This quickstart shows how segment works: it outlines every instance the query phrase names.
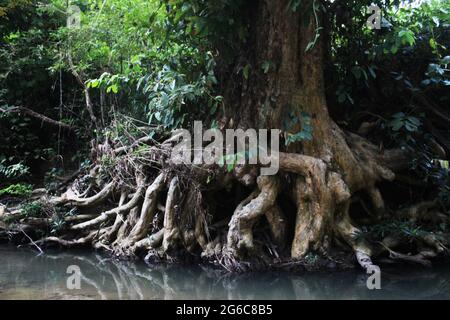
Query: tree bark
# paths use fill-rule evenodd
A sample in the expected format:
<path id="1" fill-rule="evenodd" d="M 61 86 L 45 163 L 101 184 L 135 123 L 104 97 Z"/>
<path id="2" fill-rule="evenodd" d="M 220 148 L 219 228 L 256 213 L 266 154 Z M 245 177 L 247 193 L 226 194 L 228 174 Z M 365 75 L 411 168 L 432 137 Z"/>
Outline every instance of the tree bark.
<path id="1" fill-rule="evenodd" d="M 237 69 L 251 66 L 249 76 L 242 78 L 241 93 L 238 106 L 230 109 L 224 114 L 221 123 L 226 127 L 277 129 L 284 131 L 283 135 L 296 133 L 302 130 L 302 124 L 300 120 L 285 129 L 286 120 L 290 118 L 301 119 L 305 113 L 310 116 L 313 130 L 312 139 L 293 143 L 283 149 L 286 154 L 281 154 L 280 164 L 282 169 L 301 169 L 291 185 L 292 197 L 297 209 L 294 239 L 291 248 L 291 257 L 300 258 L 312 251 L 326 253 L 334 236 L 339 235 L 354 249 L 368 255 L 371 253 L 365 244 L 355 243 L 353 237 L 357 230 L 351 223 L 348 213 L 349 203 L 352 193 L 363 189 L 367 191 L 377 211 L 382 212 L 385 204 L 375 183 L 383 179 L 394 179 L 394 174 L 380 161 L 384 156 L 372 144 L 361 138 L 343 131 L 331 118 L 328 111 L 324 83 L 324 39 L 321 9 L 316 6 L 321 2 L 310 0 L 301 2 L 301 9 L 294 12 L 289 8 L 290 0 L 258 0 L 249 18 L 251 36 L 248 42 L 245 58 L 240 60 Z M 241 230 L 240 240 L 236 238 L 236 231 L 231 224 L 227 243 L 246 243 L 246 247 L 250 248 L 248 231 Z M 243 212 L 262 195 L 260 195 L 235 213 L 232 219 L 238 221 Z M 272 197 L 257 200 L 263 204 Z M 233 97 L 226 97 L 229 102 L 237 100 Z M 302 158 L 292 154 L 303 154 Z M 235 95 L 236 91 L 228 90 Z M 265 213 L 258 211 L 258 215 Z M 270 205 L 274 204 L 272 198 Z"/>

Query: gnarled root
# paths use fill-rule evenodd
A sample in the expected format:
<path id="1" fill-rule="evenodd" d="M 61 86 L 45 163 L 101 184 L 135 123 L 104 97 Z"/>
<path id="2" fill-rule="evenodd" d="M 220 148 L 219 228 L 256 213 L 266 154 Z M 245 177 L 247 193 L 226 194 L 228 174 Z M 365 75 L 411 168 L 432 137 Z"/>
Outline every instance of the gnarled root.
<path id="1" fill-rule="evenodd" d="M 229 229 L 227 239 L 227 248 L 231 253 L 237 257 L 241 256 L 245 253 L 253 253 L 255 249 L 253 241 L 253 233 L 252 228 L 257 219 L 273 208 L 280 189 L 280 183 L 277 177 L 267 176 L 260 176 L 257 180 L 259 194 L 254 193 L 248 198 L 241 202 L 233 214 L 233 215 L 229 224 Z"/>
<path id="2" fill-rule="evenodd" d="M 100 191 L 92 197 L 83 198 L 76 194 L 74 190 L 70 187 L 64 194 L 59 197 L 51 199 L 50 202 L 54 205 L 58 205 L 69 204 L 74 205 L 78 207 L 93 207 L 101 203 L 111 196 L 115 186 L 115 182 L 110 182 Z"/>
<path id="3" fill-rule="evenodd" d="M 164 235 L 164 229 L 162 229 L 150 236 L 137 242 L 133 245 L 132 252 L 135 253 L 139 250 L 148 250 L 160 247 L 162 243 Z"/>
<path id="4" fill-rule="evenodd" d="M 122 213 L 116 214 L 116 218 L 114 223 L 112 227 L 111 227 L 103 234 L 101 238 L 102 242 L 106 243 L 110 243 L 116 236 L 122 224 L 125 220 L 125 215 Z M 128 192 L 122 192 L 119 202 L 118 206 L 120 207 L 123 206 L 128 196 Z"/>
<path id="5" fill-rule="evenodd" d="M 395 177 L 393 170 L 400 165 L 389 165 L 389 161 L 398 161 L 402 154 L 387 151 L 380 155 L 379 150 L 365 140 L 351 134 L 345 134 L 341 131 L 333 131 L 336 136 L 336 144 L 328 143 L 329 150 L 320 153 L 317 146 L 304 151 L 322 156 L 315 157 L 293 153 L 279 153 L 280 174 L 272 176 L 259 175 L 260 166 L 238 166 L 230 173 L 215 167 L 176 166 L 166 159 L 172 145 L 178 138 L 170 139 L 163 143 L 145 150 L 144 163 L 140 162 L 128 152 L 142 143 L 149 143 L 147 138 L 135 142 L 129 147 L 112 148 L 106 144 L 98 150 L 103 149 L 110 154 L 120 155 L 120 169 L 113 168 L 121 173 L 100 176 L 102 169 L 98 164 L 91 171 L 87 189 L 84 183 L 74 184 L 62 196 L 50 199 L 50 205 L 64 207 L 77 207 L 76 215 L 62 217 L 66 225 L 59 236 L 42 239 L 40 243 L 54 243 L 69 247 L 88 245 L 106 250 L 117 256 L 130 256 L 148 253 L 158 259 L 176 260 L 180 253 L 198 254 L 204 259 L 221 265 L 229 270 L 238 271 L 248 270 L 253 261 L 267 265 L 289 259 L 298 263 L 310 253 L 328 254 L 333 243 L 343 240 L 356 255 L 356 259 L 363 269 L 368 269 L 374 265 L 371 258 L 380 253 L 377 247 L 361 238 L 359 226 L 350 220 L 349 210 L 352 195 L 359 191 L 365 191 L 371 200 L 374 213 L 369 218 L 381 219 L 386 217 L 385 203 L 377 184 L 381 180 L 391 180 Z M 208 191 L 228 190 L 238 184 L 254 189 L 246 199 L 238 198 L 234 208 L 227 208 L 227 214 L 220 213 L 219 221 L 210 226 L 214 212 L 203 198 Z M 449 218 L 439 213 L 437 201 L 421 203 L 410 208 L 397 211 L 396 216 L 414 221 L 419 220 L 449 223 Z M 425 260 L 446 250 L 444 241 L 437 240 L 441 237 L 425 236 L 420 239 L 422 248 L 418 256 L 401 254 L 393 251 L 395 247 L 385 244 L 393 260 Z M 53 213 L 46 218 L 24 219 L 16 211 L 8 217 L 20 222 L 20 226 L 39 222 L 40 229 L 48 228 L 54 220 Z M 295 228 L 291 245 L 286 241 L 289 237 L 287 221 L 295 218 Z M 291 203 L 285 207 L 280 201 L 280 194 L 290 189 Z M 291 206 L 295 206 L 295 212 L 286 211 Z M 93 215 L 94 208 L 98 208 L 99 214 Z M 121 199 L 116 203 L 118 193 Z M 93 190 L 101 190 L 93 195 Z"/>
<path id="6" fill-rule="evenodd" d="M 161 173 L 155 180 L 147 189 L 144 199 L 140 216 L 136 224 L 135 224 L 128 237 L 128 241 L 130 245 L 132 245 L 143 238 L 147 235 L 157 207 L 158 196 L 162 189 L 165 185 L 166 173 Z"/>
<path id="7" fill-rule="evenodd" d="M 164 233 L 162 245 L 163 252 L 168 252 L 169 249 L 174 247 L 176 241 L 180 235 L 180 231 L 177 226 L 176 221 L 176 217 L 177 211 L 179 207 L 177 202 L 179 197 L 179 182 L 177 177 L 174 177 L 170 182 L 166 205 L 164 220 Z"/>
<path id="8" fill-rule="evenodd" d="M 87 236 L 73 240 L 66 240 L 56 237 L 47 237 L 38 241 L 35 242 L 38 243 L 56 243 L 64 247 L 69 247 L 67 248 L 76 247 L 80 247 L 90 245 L 95 236 L 96 232 L 90 232 Z"/>
<path id="9" fill-rule="evenodd" d="M 327 251 L 331 240 L 329 237 L 333 235 L 334 215 L 337 206 L 350 199 L 350 192 L 339 174 L 332 172 L 327 172 L 327 168 L 324 162 L 318 160 L 315 164 L 310 167 L 306 176 L 297 178 L 294 192 L 297 208 L 297 218 L 294 238 L 290 255 L 294 258 L 299 258 L 304 256 L 311 251 L 318 251 L 324 253 Z"/>
<path id="10" fill-rule="evenodd" d="M 138 186 L 136 191 L 131 200 L 127 203 L 123 205 L 110 210 L 106 211 L 102 213 L 96 218 L 83 223 L 77 224 L 71 227 L 72 230 L 79 230 L 90 229 L 95 227 L 105 222 L 111 218 L 117 215 L 130 210 L 136 206 L 137 206 L 143 194 L 144 190 L 144 178 L 139 176 L 138 181 Z"/>
<path id="11" fill-rule="evenodd" d="M 342 205 L 340 209 L 340 219 L 336 226 L 336 230 L 341 237 L 353 250 L 355 253 L 356 259 L 359 264 L 363 269 L 367 270 L 374 265 L 370 257 L 374 254 L 372 247 L 363 239 L 358 238 L 360 230 L 353 225 L 350 218 L 349 213 L 349 201 L 348 201 Z"/>

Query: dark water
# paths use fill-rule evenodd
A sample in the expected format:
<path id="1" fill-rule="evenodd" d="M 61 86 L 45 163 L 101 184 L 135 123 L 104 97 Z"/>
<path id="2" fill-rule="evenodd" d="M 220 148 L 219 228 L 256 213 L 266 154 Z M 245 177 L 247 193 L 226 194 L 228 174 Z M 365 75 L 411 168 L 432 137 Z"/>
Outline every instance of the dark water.
<path id="1" fill-rule="evenodd" d="M 381 281 L 381 290 L 368 290 L 366 285 L 367 275 L 360 271 L 306 273 L 302 274 L 274 273 L 261 273 L 245 275 L 231 275 L 199 267 L 161 266 L 151 268 L 143 263 L 131 262 L 119 262 L 99 254 L 82 252 L 71 253 L 63 252 L 38 256 L 32 251 L 0 246 L 0 299 L 432 299 L 450 299 L 450 265 L 442 266 L 432 269 L 415 269 L 400 267 L 393 269 L 382 268 Z M 81 271 L 81 289 L 67 289 L 67 280 L 70 275 L 65 272 L 70 265 L 78 265 Z"/>

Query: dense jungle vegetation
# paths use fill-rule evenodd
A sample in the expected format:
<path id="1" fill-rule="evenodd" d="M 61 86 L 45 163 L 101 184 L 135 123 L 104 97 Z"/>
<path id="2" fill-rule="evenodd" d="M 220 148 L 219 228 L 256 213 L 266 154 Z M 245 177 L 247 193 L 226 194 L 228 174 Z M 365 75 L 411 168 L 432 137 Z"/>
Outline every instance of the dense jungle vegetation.
<path id="1" fill-rule="evenodd" d="M 0 239 L 18 244 L 27 244 L 40 249 L 49 246 L 90 247 L 122 257 L 144 257 L 148 262 L 204 260 L 236 272 L 257 268 L 314 268 L 333 264 L 350 265 L 357 261 L 364 269 L 384 260 L 429 265 L 432 259 L 447 256 L 450 239 L 450 184 L 448 155 L 450 151 L 450 1 L 335 0 L 0 0 Z M 274 176 L 259 175 L 260 165 L 237 165 L 237 154 L 228 155 L 227 165 L 192 166 L 172 164 L 168 155 L 178 139 L 171 132 L 180 128 L 191 129 L 196 119 L 217 130 L 258 128 L 281 129 L 280 172 Z M 381 29 L 373 29 L 367 25 L 372 2 L 382 10 Z"/>

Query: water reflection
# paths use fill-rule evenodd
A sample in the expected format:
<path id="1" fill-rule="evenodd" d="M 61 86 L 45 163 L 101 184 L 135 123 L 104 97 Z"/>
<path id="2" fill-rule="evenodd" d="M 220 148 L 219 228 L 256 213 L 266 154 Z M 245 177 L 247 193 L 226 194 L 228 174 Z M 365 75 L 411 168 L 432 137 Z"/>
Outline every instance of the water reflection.
<path id="1" fill-rule="evenodd" d="M 281 273 L 262 273 L 243 275 L 228 275 L 216 270 L 199 267 L 188 268 L 180 266 L 159 266 L 150 268 L 142 263 L 117 261 L 96 253 L 59 253 L 37 256 L 34 252 L 19 250 L 9 247 L 0 247 L 0 299 L 242 299 L 368 299 L 418 299 L 425 298 L 446 299 L 450 298 L 450 268 L 442 267 L 435 269 L 410 269 L 400 268 L 389 270 L 384 268 L 382 274 L 382 290 L 369 291 L 366 286 L 366 275 L 357 271 L 346 272 L 293 274 Z M 66 271 L 69 265 L 78 265 L 82 273 L 80 290 L 68 290 L 66 284 L 68 275 Z"/>

